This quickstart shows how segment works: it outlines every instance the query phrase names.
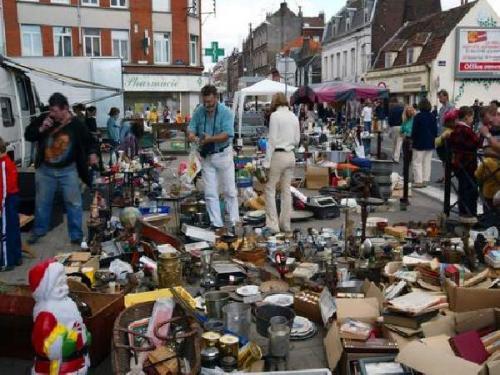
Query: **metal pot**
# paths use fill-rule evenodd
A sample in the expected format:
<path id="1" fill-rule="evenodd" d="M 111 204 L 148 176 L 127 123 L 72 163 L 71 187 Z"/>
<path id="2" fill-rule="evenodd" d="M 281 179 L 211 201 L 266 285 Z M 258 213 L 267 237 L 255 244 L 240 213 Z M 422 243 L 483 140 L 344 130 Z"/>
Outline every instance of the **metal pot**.
<path id="1" fill-rule="evenodd" d="M 223 319 L 222 309 L 229 301 L 230 297 L 229 293 L 216 291 L 212 292 L 208 292 L 204 294 L 206 308 L 207 310 L 207 314 L 209 318 L 218 319 Z"/>
<path id="2" fill-rule="evenodd" d="M 285 317 L 288 321 L 288 325 L 291 329 L 293 326 L 293 321 L 295 317 L 295 313 L 291 308 L 268 304 L 258 307 L 255 311 L 256 323 L 256 327 L 257 331 L 261 336 L 268 337 L 268 329 L 270 325 L 270 321 L 272 317 L 279 316 Z"/>
<path id="3" fill-rule="evenodd" d="M 350 153 L 350 151 L 343 151 L 333 150 L 335 151 L 330 151 L 326 152 L 328 160 L 332 162 L 339 163 L 344 163 L 347 161 L 347 157 Z"/>

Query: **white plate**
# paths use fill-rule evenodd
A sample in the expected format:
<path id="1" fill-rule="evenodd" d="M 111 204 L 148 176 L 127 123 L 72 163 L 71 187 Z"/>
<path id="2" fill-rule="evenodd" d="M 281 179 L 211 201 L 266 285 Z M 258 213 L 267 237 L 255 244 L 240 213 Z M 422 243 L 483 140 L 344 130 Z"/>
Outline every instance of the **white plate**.
<path id="1" fill-rule="evenodd" d="M 256 285 L 246 285 L 248 286 L 243 286 L 237 289 L 236 288 L 236 293 L 244 297 L 251 296 L 259 293 L 259 287 Z"/>
<path id="2" fill-rule="evenodd" d="M 292 335 L 302 335 L 306 334 L 311 331 L 313 327 L 312 323 L 309 319 L 299 316 L 295 316 L 291 332 Z"/>
<path id="3" fill-rule="evenodd" d="M 277 293 L 279 294 L 274 294 L 269 296 L 264 299 L 264 302 L 284 307 L 288 307 L 292 305 L 293 305 L 294 299 L 293 295 L 289 294 Z"/>
<path id="4" fill-rule="evenodd" d="M 266 212 L 265 210 L 257 210 L 255 211 L 251 211 L 246 214 L 248 217 L 255 218 L 259 218 L 265 216 Z"/>

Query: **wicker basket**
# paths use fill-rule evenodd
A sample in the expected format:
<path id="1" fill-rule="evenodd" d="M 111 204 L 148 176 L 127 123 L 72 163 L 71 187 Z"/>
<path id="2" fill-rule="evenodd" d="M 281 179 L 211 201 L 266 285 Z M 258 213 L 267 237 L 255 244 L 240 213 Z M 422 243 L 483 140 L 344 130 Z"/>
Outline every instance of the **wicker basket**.
<path id="1" fill-rule="evenodd" d="M 127 374 L 130 370 L 130 360 L 137 352 L 153 350 L 154 346 L 149 339 L 148 341 L 150 345 L 148 348 L 134 348 L 129 345 L 129 333 L 128 328 L 129 324 L 137 320 L 151 317 L 153 308 L 155 301 L 135 305 L 125 309 L 118 317 L 115 322 L 114 327 L 112 345 L 112 358 L 113 372 L 116 374 Z M 184 321 L 189 327 L 190 333 L 184 336 L 186 341 L 185 354 L 190 363 L 191 370 L 190 374 L 194 375 L 199 373 L 201 366 L 200 346 L 201 338 L 201 327 L 193 318 L 186 316 L 183 310 L 179 306 L 175 306 L 174 317 L 169 321 L 174 322 Z M 166 324 L 166 322 L 159 325 Z"/>

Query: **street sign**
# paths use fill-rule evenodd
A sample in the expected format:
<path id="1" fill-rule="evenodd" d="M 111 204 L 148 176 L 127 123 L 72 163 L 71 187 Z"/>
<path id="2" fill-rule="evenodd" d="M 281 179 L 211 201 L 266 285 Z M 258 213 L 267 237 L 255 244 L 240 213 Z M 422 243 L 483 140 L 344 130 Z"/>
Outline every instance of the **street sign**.
<path id="1" fill-rule="evenodd" d="M 211 43 L 211 48 L 205 48 L 204 56 L 210 56 L 212 60 L 210 60 L 214 63 L 217 63 L 219 58 L 220 57 L 224 56 L 225 52 L 223 48 L 219 48 L 218 45 L 218 41 L 217 43 L 216 41 Z"/>

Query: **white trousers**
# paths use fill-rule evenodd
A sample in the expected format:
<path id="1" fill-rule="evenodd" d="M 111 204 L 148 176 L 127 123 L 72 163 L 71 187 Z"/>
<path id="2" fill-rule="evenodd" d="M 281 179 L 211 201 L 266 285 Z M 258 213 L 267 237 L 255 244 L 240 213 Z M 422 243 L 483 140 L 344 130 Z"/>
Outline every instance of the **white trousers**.
<path id="1" fill-rule="evenodd" d="M 403 142 L 403 138 L 400 131 L 400 126 L 393 126 L 395 127 L 391 127 L 391 137 L 393 140 L 393 159 L 397 162 L 399 162 L 400 158 L 402 144 Z"/>
<path id="2" fill-rule="evenodd" d="M 413 149 L 413 179 L 415 183 L 430 182 L 431 174 L 431 170 L 432 156 L 433 150 L 429 150 L 421 151 Z"/>
<path id="3" fill-rule="evenodd" d="M 269 179 L 266 185 L 265 191 L 266 211 L 266 226 L 276 232 L 282 231 L 291 232 L 291 222 L 292 200 L 290 186 L 294 174 L 295 160 L 295 154 L 292 152 L 274 152 L 271 159 L 269 175 Z M 278 220 L 276 204 L 276 185 L 280 182 L 281 196 L 280 216 Z"/>
<path id="4" fill-rule="evenodd" d="M 233 225 L 239 221 L 239 211 L 238 198 L 235 180 L 235 170 L 232 147 L 228 147 L 222 152 L 210 155 L 203 159 L 202 164 L 202 177 L 204 185 L 205 200 L 210 219 L 212 225 L 218 227 L 224 227 L 223 217 L 222 219 L 219 197 L 219 184 L 222 185 L 226 211 L 228 212 L 231 224 Z"/>

